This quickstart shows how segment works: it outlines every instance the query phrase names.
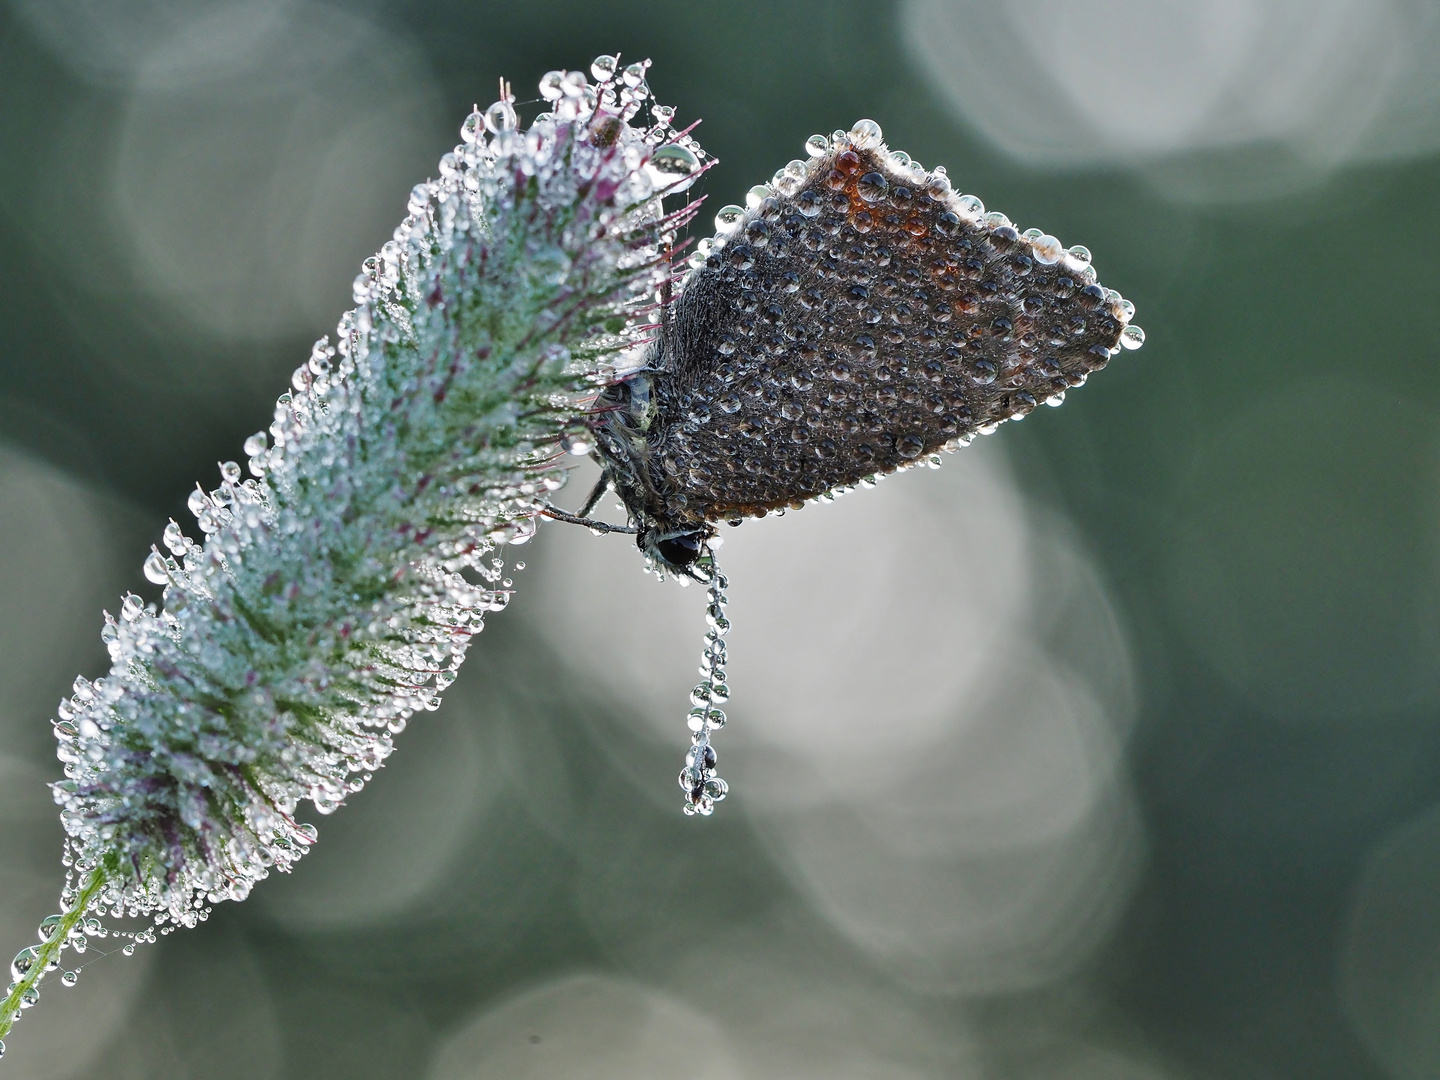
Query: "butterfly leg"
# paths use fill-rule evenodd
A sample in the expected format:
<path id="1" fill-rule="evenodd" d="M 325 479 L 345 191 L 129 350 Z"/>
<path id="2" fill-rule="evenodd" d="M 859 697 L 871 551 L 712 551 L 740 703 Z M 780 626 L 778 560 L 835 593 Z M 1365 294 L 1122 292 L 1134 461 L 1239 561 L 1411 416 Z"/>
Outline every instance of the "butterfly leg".
<path id="1" fill-rule="evenodd" d="M 580 525 L 604 533 L 615 533 L 633 535 L 638 534 L 638 529 L 633 526 L 619 526 L 593 519 L 568 513 L 546 503 L 539 512 L 543 515 L 558 521 Z"/>
<path id="2" fill-rule="evenodd" d="M 603 472 L 600 478 L 590 493 L 584 504 L 576 513 L 578 517 L 588 517 L 610 486 L 610 478 L 608 472 Z"/>
<path id="3" fill-rule="evenodd" d="M 588 517 L 610 486 L 609 474 L 604 472 L 577 513 L 571 514 L 546 503 L 541 511 L 543 515 L 559 521 L 581 525 L 605 533 L 617 533 L 635 535 L 638 531 L 634 526 L 617 526 Z"/>

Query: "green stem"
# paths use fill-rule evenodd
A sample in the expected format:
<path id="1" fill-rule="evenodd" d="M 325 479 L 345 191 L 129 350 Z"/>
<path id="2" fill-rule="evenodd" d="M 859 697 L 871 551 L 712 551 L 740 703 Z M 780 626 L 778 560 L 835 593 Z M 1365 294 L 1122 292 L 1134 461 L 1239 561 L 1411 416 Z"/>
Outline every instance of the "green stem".
<path id="1" fill-rule="evenodd" d="M 102 864 L 90 872 L 72 906 L 63 915 L 50 938 L 37 947 L 37 958 L 30 968 L 0 1005 L 0 1038 L 8 1034 L 20 1010 L 22 997 L 40 982 L 52 963 L 56 962 L 71 933 L 81 922 L 90 906 L 109 878 L 109 868 Z"/>

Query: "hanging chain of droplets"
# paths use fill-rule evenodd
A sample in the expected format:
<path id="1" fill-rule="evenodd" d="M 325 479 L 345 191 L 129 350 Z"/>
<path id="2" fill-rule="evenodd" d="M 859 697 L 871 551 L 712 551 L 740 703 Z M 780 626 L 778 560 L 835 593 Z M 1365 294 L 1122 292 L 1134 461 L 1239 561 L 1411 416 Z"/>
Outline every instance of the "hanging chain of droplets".
<path id="1" fill-rule="evenodd" d="M 728 786 L 716 773 L 716 754 L 711 741 L 713 733 L 722 728 L 726 721 L 725 713 L 718 706 L 728 700 L 729 690 L 726 681 L 726 648 L 724 637 L 731 629 L 726 613 L 728 579 L 716 564 L 711 554 L 699 561 L 708 561 L 710 573 L 707 595 L 706 619 L 709 627 L 705 635 L 700 670 L 702 680 L 691 692 L 692 707 L 687 718 L 692 744 L 679 777 L 680 787 L 685 791 L 684 812 L 688 815 L 708 816 L 713 813 L 715 804 L 726 797 Z"/>

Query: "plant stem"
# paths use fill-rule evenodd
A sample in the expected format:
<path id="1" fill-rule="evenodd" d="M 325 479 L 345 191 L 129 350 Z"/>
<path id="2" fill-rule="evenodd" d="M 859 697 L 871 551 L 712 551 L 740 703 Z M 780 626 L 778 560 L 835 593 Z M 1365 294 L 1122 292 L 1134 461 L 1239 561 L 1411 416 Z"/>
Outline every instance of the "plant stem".
<path id="1" fill-rule="evenodd" d="M 103 864 L 90 871 L 72 907 L 64 913 L 53 934 L 37 947 L 37 957 L 27 973 L 17 982 L 14 988 L 0 1005 L 0 1038 L 8 1034 L 20 1010 L 22 997 L 40 982 L 52 964 L 57 961 L 71 933 L 81 922 L 90 906 L 109 878 L 108 867 Z"/>

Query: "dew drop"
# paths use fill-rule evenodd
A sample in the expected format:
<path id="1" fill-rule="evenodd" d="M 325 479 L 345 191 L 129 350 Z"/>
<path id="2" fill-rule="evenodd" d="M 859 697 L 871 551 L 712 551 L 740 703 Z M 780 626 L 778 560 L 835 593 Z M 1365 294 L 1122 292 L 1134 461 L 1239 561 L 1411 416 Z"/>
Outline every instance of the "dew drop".
<path id="1" fill-rule="evenodd" d="M 73 970 L 63 972 L 61 976 L 61 982 L 67 987 L 72 987 L 76 985 L 78 981 L 78 972 Z"/>
<path id="2" fill-rule="evenodd" d="M 805 144 L 805 151 L 809 157 L 816 158 L 824 155 L 830 148 L 829 140 L 823 134 L 816 134 L 809 137 Z"/>
<path id="3" fill-rule="evenodd" d="M 485 128 L 482 114 L 476 110 L 467 116 L 461 127 L 461 136 L 464 143 L 472 145 L 482 140 Z"/>
<path id="4" fill-rule="evenodd" d="M 613 78 L 618 66 L 617 57 L 610 55 L 603 54 L 596 57 L 591 66 L 591 76 L 599 83 L 604 83 L 609 81 Z"/>
<path id="5" fill-rule="evenodd" d="M 744 217 L 745 209 L 737 205 L 731 204 L 723 207 L 718 211 L 715 217 L 715 228 L 718 233 L 731 233 L 739 224 Z"/>
<path id="6" fill-rule="evenodd" d="M 166 584 L 169 580 L 169 573 L 164 557 L 153 547 L 150 555 L 145 559 L 142 570 L 146 579 L 155 584 Z"/>
<path id="7" fill-rule="evenodd" d="M 178 524 L 171 520 L 165 528 L 163 535 L 163 541 L 168 549 L 177 556 L 185 553 L 188 547 L 187 539 Z"/>
<path id="8" fill-rule="evenodd" d="M 191 513 L 198 518 L 209 509 L 210 503 L 209 497 L 197 485 L 196 489 L 190 493 L 187 499 L 187 506 Z"/>
<path id="9" fill-rule="evenodd" d="M 555 101 L 562 97 L 564 92 L 562 88 L 564 83 L 565 73 L 557 70 L 553 70 L 543 75 L 538 86 L 541 97 L 548 101 Z"/>
<path id="10" fill-rule="evenodd" d="M 677 144 L 668 144 L 657 149 L 646 164 L 646 171 L 655 187 L 663 194 L 674 194 L 685 191 L 692 186 L 701 165 L 692 151 Z"/>
<path id="11" fill-rule="evenodd" d="M 882 141 L 883 135 L 880 127 L 874 120 L 864 119 L 857 122 L 849 131 L 849 138 L 852 145 L 858 149 L 868 149 L 878 146 Z"/>
<path id="12" fill-rule="evenodd" d="M 956 210 L 963 217 L 972 221 L 977 221 L 985 214 L 983 201 L 972 195 L 962 195 L 956 201 Z"/>
<path id="13" fill-rule="evenodd" d="M 1044 265 L 1052 265 L 1059 262 L 1064 256 L 1065 252 L 1063 247 L 1056 237 L 1047 234 L 1043 234 L 1033 240 L 1033 256 L 1036 261 Z"/>
<path id="14" fill-rule="evenodd" d="M 568 430 L 561 436 L 561 445 L 567 454 L 575 456 L 586 456 L 592 448 L 588 430 Z"/>
<path id="15" fill-rule="evenodd" d="M 19 982 L 31 970 L 38 958 L 38 950 L 33 947 L 27 947 L 19 951 L 12 962 L 11 970 L 12 980 Z"/>
<path id="16" fill-rule="evenodd" d="M 867 203 L 873 204 L 883 200 L 889 188 L 889 183 L 883 175 L 877 172 L 866 173 L 858 182 L 856 190 L 860 198 Z"/>
<path id="17" fill-rule="evenodd" d="M 514 131 L 518 126 L 518 118 L 514 107 L 509 100 L 501 100 L 493 103 L 485 110 L 484 119 L 486 129 L 495 134 L 505 131 Z"/>
<path id="18" fill-rule="evenodd" d="M 1145 334 L 1142 328 L 1132 324 L 1125 327 L 1120 336 L 1120 344 L 1125 348 L 1131 350 L 1138 349 L 1144 344 Z"/>

